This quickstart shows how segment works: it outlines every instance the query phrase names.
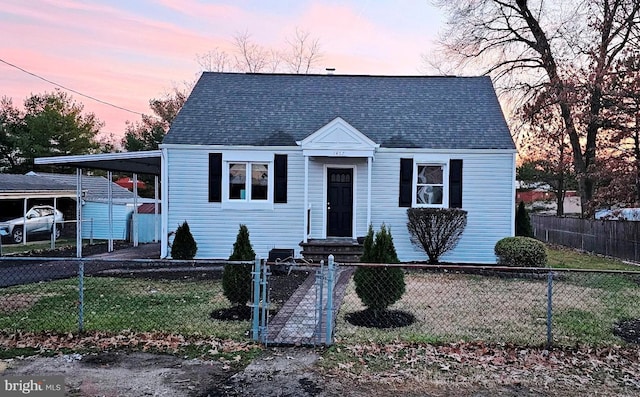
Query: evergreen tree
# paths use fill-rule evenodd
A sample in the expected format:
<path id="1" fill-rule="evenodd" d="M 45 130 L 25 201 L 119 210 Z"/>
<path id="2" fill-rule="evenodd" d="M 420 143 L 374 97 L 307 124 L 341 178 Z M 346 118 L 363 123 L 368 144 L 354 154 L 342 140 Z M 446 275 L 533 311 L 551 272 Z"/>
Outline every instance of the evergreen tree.
<path id="1" fill-rule="evenodd" d="M 403 269 L 397 267 L 358 267 L 354 275 L 354 280 L 356 287 L 356 292 L 364 305 L 375 312 L 383 310 L 400 299 L 404 293 L 406 288 Z M 390 230 L 383 224 L 380 231 L 376 233 L 374 238 L 372 226 L 370 224 L 368 233 L 364 241 L 364 252 L 361 258 L 361 262 L 374 263 L 399 263 Z"/>
<path id="2" fill-rule="evenodd" d="M 182 225 L 179 225 L 176 231 L 174 240 L 171 249 L 171 255 L 173 259 L 178 259 L 189 260 L 195 257 L 197 250 L 197 245 L 186 220 Z"/>
<path id="3" fill-rule="evenodd" d="M 525 207 L 524 202 L 520 201 L 516 214 L 515 226 L 516 236 L 533 237 L 533 233 L 530 218 L 528 212 Z"/>
<path id="4" fill-rule="evenodd" d="M 247 264 L 228 264 L 224 266 L 222 281 L 223 292 L 226 298 L 233 304 L 238 306 L 246 304 L 251 298 L 252 278 L 251 274 L 252 266 Z M 240 225 L 240 228 L 236 238 L 236 242 L 233 245 L 233 252 L 229 259 L 231 261 L 245 261 L 254 260 L 255 254 L 250 241 L 248 228 L 244 225 Z"/>

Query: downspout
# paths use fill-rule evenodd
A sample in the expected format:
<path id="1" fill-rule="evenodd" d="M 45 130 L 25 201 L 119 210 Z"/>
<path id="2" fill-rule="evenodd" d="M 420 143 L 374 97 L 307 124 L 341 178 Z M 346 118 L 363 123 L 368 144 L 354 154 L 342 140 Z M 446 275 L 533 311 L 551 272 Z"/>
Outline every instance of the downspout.
<path id="1" fill-rule="evenodd" d="M 304 200 L 303 217 L 304 221 L 303 230 L 303 243 L 308 243 L 308 236 L 307 232 L 310 219 L 308 219 L 308 191 L 309 169 L 309 157 L 304 155 Z"/>
<path id="2" fill-rule="evenodd" d="M 366 229 L 364 230 L 368 230 L 368 228 L 371 223 L 371 204 L 372 198 L 371 200 L 372 186 L 372 157 L 368 157 L 367 159 L 368 163 L 368 167 L 367 172 L 368 170 L 367 191 L 367 220 Z"/>

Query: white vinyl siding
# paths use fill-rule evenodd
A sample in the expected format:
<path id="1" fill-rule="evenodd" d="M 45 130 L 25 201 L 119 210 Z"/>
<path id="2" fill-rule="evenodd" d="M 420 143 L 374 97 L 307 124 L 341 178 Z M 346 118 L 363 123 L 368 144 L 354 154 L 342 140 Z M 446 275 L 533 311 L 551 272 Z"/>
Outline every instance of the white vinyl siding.
<path id="1" fill-rule="evenodd" d="M 271 248 L 293 248 L 298 256 L 304 231 L 304 158 L 300 149 L 270 151 L 257 150 L 261 157 L 273 158 L 274 153 L 288 154 L 287 203 L 264 206 L 244 205 L 240 207 L 225 208 L 225 203 L 208 202 L 208 153 L 213 152 L 223 153 L 223 163 L 229 150 L 194 148 L 184 149 L 172 148 L 167 151 L 168 187 L 168 231 L 174 231 L 183 221 L 187 221 L 198 245 L 197 258 L 226 258 L 230 255 L 240 224 L 247 224 L 255 253 L 265 258 Z M 514 154 L 510 151 L 458 151 L 454 154 L 432 153 L 420 148 L 417 154 L 401 149 L 378 149 L 372 164 L 372 177 L 371 220 L 376 231 L 383 222 L 390 227 L 400 261 L 423 261 L 428 258 L 411 244 L 406 225 L 406 208 L 398 207 L 400 158 L 420 159 L 434 155 L 463 160 L 463 210 L 468 211 L 468 223 L 458 247 L 440 259 L 447 262 L 496 263 L 493 249 L 497 240 L 513 234 L 514 210 Z M 354 166 L 355 236 L 365 236 L 367 229 L 367 158 L 346 158 L 312 157 L 309 162 L 308 202 L 311 210 L 310 225 L 310 238 L 326 237 L 326 191 L 325 169 L 332 166 Z M 445 177 L 445 189 L 449 186 Z"/>
<path id="2" fill-rule="evenodd" d="M 260 162 L 265 156 L 273 159 L 274 154 L 288 154 L 288 192 L 287 203 L 283 204 L 271 203 L 267 206 L 247 203 L 230 207 L 229 203 L 208 202 L 208 154 L 214 152 L 223 153 L 223 163 L 230 158 L 235 161 L 238 157 L 234 152 L 217 149 L 171 149 L 167 153 L 167 163 L 169 187 L 168 198 L 167 228 L 169 232 L 176 230 L 178 225 L 186 220 L 198 245 L 197 258 L 218 258 L 225 259 L 230 256 L 240 224 L 247 225 L 254 250 L 261 257 L 266 258 L 271 248 L 293 248 L 299 252 L 299 244 L 303 237 L 303 202 L 304 162 L 300 151 L 260 151 Z M 227 193 L 223 184 L 223 198 Z M 272 197 L 272 191 L 268 194 Z"/>

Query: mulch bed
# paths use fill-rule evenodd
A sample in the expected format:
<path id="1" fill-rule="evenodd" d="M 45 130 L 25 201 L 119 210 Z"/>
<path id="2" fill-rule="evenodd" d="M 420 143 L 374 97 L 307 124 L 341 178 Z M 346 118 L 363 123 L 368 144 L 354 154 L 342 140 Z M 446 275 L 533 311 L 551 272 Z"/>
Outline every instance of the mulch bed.
<path id="1" fill-rule="evenodd" d="M 627 320 L 622 320 L 616 323 L 613 327 L 613 333 L 617 336 L 629 343 L 640 344 L 640 319 L 629 319 Z"/>
<path id="2" fill-rule="evenodd" d="M 415 321 L 415 317 L 411 314 L 400 310 L 386 310 L 376 312 L 370 309 L 366 309 L 361 311 L 349 313 L 345 316 L 346 320 L 353 325 L 365 327 L 382 329 L 389 328 L 397 328 L 410 325 Z"/>
<path id="3" fill-rule="evenodd" d="M 269 299 L 271 307 L 278 308 L 283 305 L 306 279 L 309 275 L 309 271 L 293 271 L 289 274 L 283 273 L 272 274 L 269 278 Z M 216 310 L 210 314 L 211 318 L 221 320 L 230 321 L 245 321 L 251 319 L 252 309 L 250 306 L 234 306 L 234 307 Z M 271 317 L 277 314 L 277 309 L 270 309 L 268 315 Z"/>

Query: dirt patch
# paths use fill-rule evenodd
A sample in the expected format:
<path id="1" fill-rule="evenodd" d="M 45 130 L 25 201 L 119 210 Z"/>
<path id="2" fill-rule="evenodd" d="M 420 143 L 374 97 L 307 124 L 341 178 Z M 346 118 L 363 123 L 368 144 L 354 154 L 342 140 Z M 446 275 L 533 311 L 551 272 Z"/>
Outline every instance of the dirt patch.
<path id="1" fill-rule="evenodd" d="M 172 356 L 143 353 L 122 353 L 113 352 L 82 356 L 78 354 L 66 355 L 51 358 L 35 357 L 12 361 L 3 375 L 64 375 L 68 396 L 94 396 L 99 395 L 136 397 L 140 396 L 159 395 L 173 397 L 208 395 L 204 392 L 225 382 L 235 372 L 229 366 L 217 361 L 213 361 L 193 359 L 187 360 Z"/>
<path id="2" fill-rule="evenodd" d="M 113 351 L 86 355 L 70 354 L 53 357 L 33 357 L 11 360 L 0 360 L 0 375 L 64 375 L 68 397 L 108 396 L 140 397 L 144 396 L 231 397 L 251 396 L 278 397 L 384 397 L 394 395 L 414 397 L 456 396 L 465 397 L 575 397 L 587 395 L 610 396 L 639 396 L 640 388 L 636 375 L 640 369 L 636 352 L 611 349 L 596 351 L 555 351 L 518 349 L 506 347 L 478 345 L 433 346 L 429 345 L 366 345 L 335 347 L 330 350 L 297 348 L 268 348 L 244 368 L 232 365 L 222 359 L 188 359 L 167 355 Z M 347 350 L 355 355 L 351 361 L 343 359 Z M 384 368 L 375 363 L 380 360 L 385 363 Z"/>

